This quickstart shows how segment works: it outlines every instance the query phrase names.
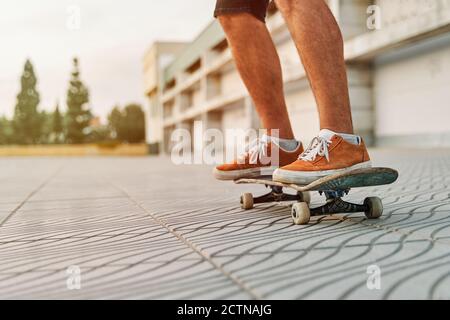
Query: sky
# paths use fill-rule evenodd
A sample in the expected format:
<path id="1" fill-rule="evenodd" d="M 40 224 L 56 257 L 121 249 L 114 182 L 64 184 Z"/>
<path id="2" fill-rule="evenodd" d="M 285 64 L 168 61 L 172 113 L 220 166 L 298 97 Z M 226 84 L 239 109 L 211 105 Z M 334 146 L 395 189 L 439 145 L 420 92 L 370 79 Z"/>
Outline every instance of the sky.
<path id="1" fill-rule="evenodd" d="M 211 21 L 215 2 L 214 0 L 54 0 L 0 0 L 0 115 L 12 116 L 17 96 L 20 89 L 20 77 L 27 57 L 32 61 L 38 80 L 38 90 L 41 96 L 40 109 L 52 110 L 58 100 L 63 110 L 65 106 L 65 97 L 72 67 L 72 58 L 77 56 L 80 62 L 81 78 L 90 91 L 90 105 L 94 113 L 104 118 L 115 105 L 122 106 L 129 103 L 140 103 L 146 107 L 143 85 L 143 71 L 142 60 L 145 52 L 154 41 L 190 41 Z"/>

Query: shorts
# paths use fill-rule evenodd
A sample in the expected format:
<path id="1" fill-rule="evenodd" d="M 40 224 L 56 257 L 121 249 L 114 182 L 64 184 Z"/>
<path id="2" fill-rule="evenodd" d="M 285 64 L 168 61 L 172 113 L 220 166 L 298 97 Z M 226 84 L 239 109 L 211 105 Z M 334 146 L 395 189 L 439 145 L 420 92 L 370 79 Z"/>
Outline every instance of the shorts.
<path id="1" fill-rule="evenodd" d="M 265 20 L 270 0 L 217 0 L 214 16 L 215 17 L 226 14 L 246 12 L 251 14 L 263 22 L 265 22 Z"/>

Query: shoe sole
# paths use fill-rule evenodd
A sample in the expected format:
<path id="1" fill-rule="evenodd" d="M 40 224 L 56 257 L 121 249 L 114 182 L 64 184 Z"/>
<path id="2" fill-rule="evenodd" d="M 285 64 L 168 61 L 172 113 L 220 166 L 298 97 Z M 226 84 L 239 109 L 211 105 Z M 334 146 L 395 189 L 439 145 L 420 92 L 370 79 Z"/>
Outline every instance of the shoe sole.
<path id="1" fill-rule="evenodd" d="M 214 177 L 218 180 L 226 181 L 242 179 L 247 178 L 257 178 L 263 176 L 271 176 L 278 167 L 266 167 L 262 168 L 255 168 L 239 170 L 229 171 L 221 171 L 214 167 L 213 173 Z"/>
<path id="2" fill-rule="evenodd" d="M 319 179 L 330 175 L 352 171 L 358 169 L 372 168 L 371 160 L 367 162 L 360 163 L 350 167 L 342 169 L 330 170 L 319 171 L 307 172 L 300 172 L 288 170 L 279 169 L 274 172 L 273 177 L 274 181 L 288 184 L 307 185 Z"/>

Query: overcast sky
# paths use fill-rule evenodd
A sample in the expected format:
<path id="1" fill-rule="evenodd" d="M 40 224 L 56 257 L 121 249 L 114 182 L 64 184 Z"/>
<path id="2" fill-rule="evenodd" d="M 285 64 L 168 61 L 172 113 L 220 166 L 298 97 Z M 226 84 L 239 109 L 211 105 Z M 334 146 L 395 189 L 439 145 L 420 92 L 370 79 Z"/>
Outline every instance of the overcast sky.
<path id="1" fill-rule="evenodd" d="M 90 90 L 91 104 L 95 114 L 104 117 L 115 104 L 123 105 L 130 102 L 146 103 L 143 93 L 142 68 L 142 56 L 154 40 L 191 40 L 211 21 L 215 0 L 83 0 L 16 0 L 12 1 L 0 0 L 0 115 L 12 115 L 19 87 L 19 80 L 26 58 L 30 58 L 34 66 L 38 79 L 38 89 L 41 95 L 40 107 L 44 109 L 52 109 L 57 99 L 64 106 L 68 81 L 70 76 L 72 57 L 78 56 L 81 64 L 81 77 Z M 80 18 L 78 23 L 78 10 Z"/>

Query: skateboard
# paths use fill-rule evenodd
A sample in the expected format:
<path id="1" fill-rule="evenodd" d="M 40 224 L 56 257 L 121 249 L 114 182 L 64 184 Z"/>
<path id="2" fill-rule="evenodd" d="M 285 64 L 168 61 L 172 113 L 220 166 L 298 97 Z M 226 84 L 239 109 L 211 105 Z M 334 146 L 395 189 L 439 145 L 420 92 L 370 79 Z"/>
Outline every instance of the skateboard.
<path id="1" fill-rule="evenodd" d="M 259 184 L 271 189 L 269 193 L 259 197 L 255 197 L 250 193 L 244 193 L 241 197 L 241 207 L 246 210 L 253 209 L 255 204 L 279 202 L 292 201 L 297 202 L 292 205 L 291 211 L 293 222 L 297 225 L 301 225 L 308 224 L 312 216 L 319 216 L 330 215 L 338 213 L 355 213 L 364 212 L 368 219 L 377 219 L 382 216 L 383 210 L 383 205 L 381 199 L 377 197 L 369 197 L 364 200 L 363 204 L 356 204 L 344 201 L 342 198 L 349 194 L 350 190 L 354 188 L 368 187 L 386 185 L 394 183 L 398 178 L 399 174 L 396 170 L 388 168 L 369 168 L 365 169 L 359 169 L 344 173 L 340 173 L 324 177 L 308 185 L 304 186 L 293 184 L 287 184 L 273 181 L 271 176 L 267 176 L 254 179 L 240 179 L 235 181 L 236 184 Z M 326 204 L 320 207 L 314 208 L 310 208 L 310 203 L 311 199 L 310 194 L 311 191 L 317 191 L 321 195 L 326 196 Z M 289 189 L 297 192 L 295 195 L 286 193 L 282 190 Z"/>

